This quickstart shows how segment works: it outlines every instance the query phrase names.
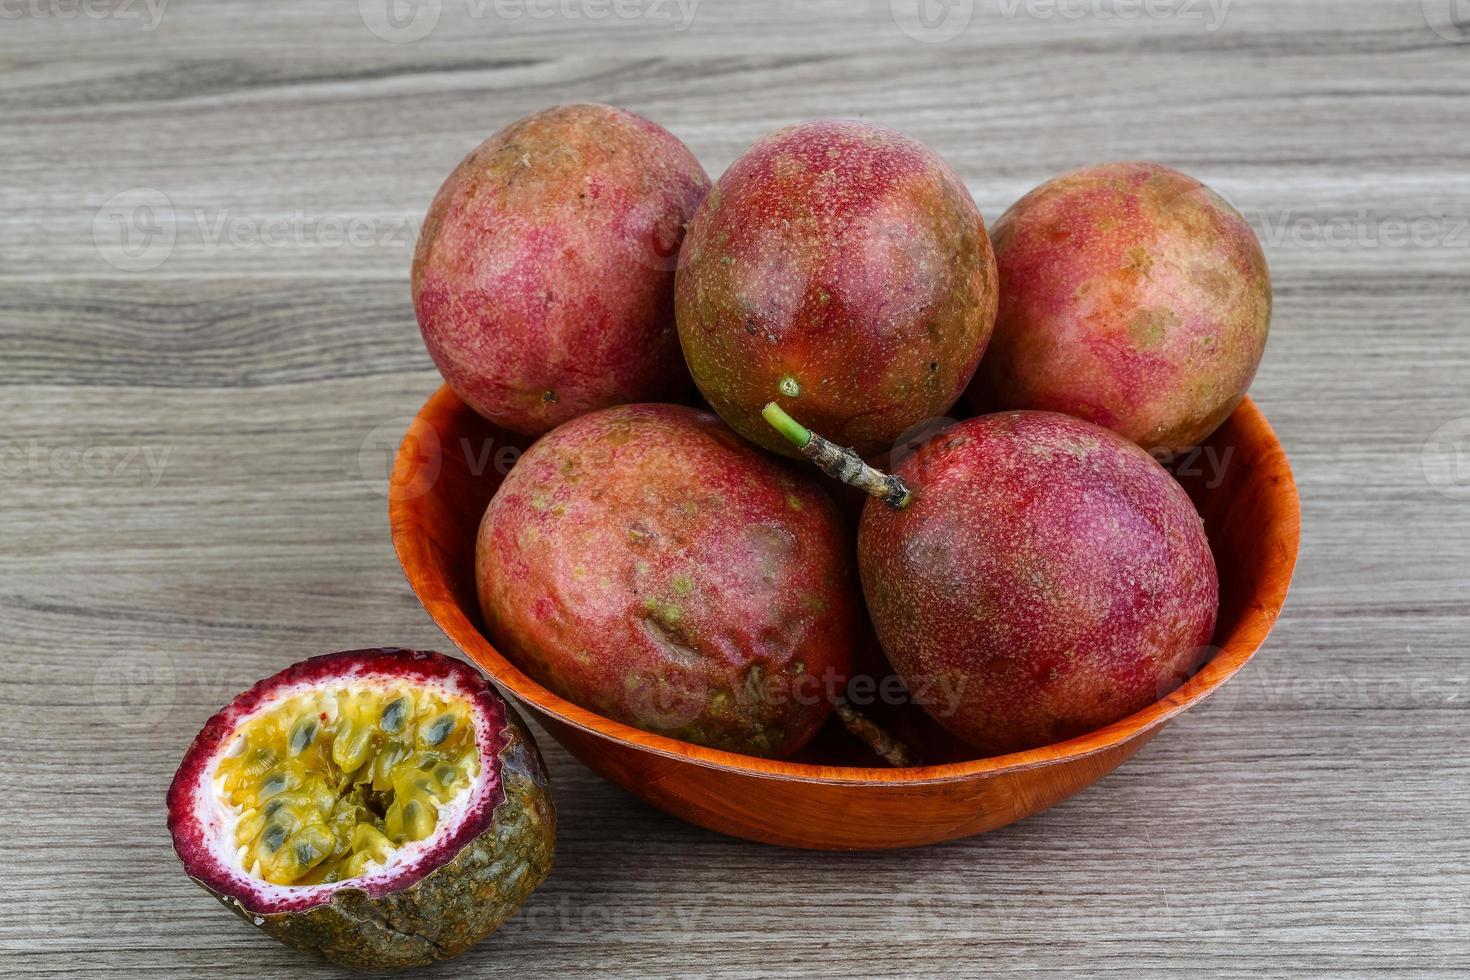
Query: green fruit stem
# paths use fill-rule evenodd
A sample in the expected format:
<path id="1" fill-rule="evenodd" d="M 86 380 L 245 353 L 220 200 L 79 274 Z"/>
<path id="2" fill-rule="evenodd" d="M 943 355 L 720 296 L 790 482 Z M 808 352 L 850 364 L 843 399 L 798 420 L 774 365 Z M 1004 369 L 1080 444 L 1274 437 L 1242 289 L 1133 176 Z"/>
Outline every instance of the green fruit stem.
<path id="1" fill-rule="evenodd" d="M 895 768 L 913 767 L 921 764 L 907 746 L 855 709 L 846 700 L 838 699 L 834 706 L 837 715 L 850 734 L 862 741 L 878 756 Z"/>
<path id="2" fill-rule="evenodd" d="M 884 473 L 868 465 L 855 450 L 837 445 L 802 426 L 773 401 L 762 409 L 763 418 L 785 438 L 798 448 L 803 455 L 829 476 L 865 492 L 895 509 L 903 509 L 913 500 L 913 493 L 899 477 Z"/>

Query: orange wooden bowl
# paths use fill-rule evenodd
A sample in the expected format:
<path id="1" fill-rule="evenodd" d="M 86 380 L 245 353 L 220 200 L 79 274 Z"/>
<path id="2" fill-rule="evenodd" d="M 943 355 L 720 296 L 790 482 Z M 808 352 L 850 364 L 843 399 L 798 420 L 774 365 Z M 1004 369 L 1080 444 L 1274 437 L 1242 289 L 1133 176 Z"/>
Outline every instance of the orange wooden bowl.
<path id="1" fill-rule="evenodd" d="M 835 721 L 794 760 L 774 761 L 696 746 L 639 730 L 586 710 L 550 692 L 502 656 L 482 632 L 473 572 L 476 532 L 485 507 L 525 439 L 495 427 L 471 411 L 446 385 L 427 401 L 401 444 L 391 481 L 390 505 L 393 542 L 409 582 L 434 621 L 503 691 L 524 706 L 570 752 L 597 773 L 661 810 L 716 831 L 769 844 L 822 849 L 876 849 L 915 846 L 982 833 L 1042 811 L 1094 783 L 1131 756 L 1176 715 L 1209 696 L 1248 661 L 1265 639 L 1284 604 L 1299 545 L 1299 501 L 1287 460 L 1265 417 L 1248 398 L 1206 445 L 1225 466 L 1218 482 L 1209 466 L 1182 466 L 1178 474 L 1204 517 L 1219 569 L 1222 598 L 1213 658 L 1183 685 L 1144 710 L 1082 737 L 1014 754 L 966 761 L 964 749 L 938 736 L 920 748 L 924 757 L 945 763 L 905 769 L 886 768 L 845 739 Z M 905 730 L 933 734 L 936 728 L 908 718 Z"/>

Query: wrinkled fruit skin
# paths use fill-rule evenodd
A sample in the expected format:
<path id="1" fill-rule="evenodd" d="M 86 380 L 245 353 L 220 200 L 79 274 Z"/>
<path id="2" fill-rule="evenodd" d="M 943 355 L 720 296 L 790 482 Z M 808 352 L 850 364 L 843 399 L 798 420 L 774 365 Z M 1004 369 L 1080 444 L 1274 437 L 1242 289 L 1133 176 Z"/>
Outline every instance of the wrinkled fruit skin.
<path id="1" fill-rule="evenodd" d="M 883 648 L 911 690 L 922 684 L 936 699 L 925 707 L 951 732 L 993 755 L 1048 744 L 1091 731 L 1142 709 L 1180 684 L 1198 664 L 1213 632 L 1218 601 L 1216 570 L 1200 519 L 1184 491 L 1148 453 L 1105 429 L 1056 413 L 1012 412 L 969 419 L 932 440 L 897 469 L 916 495 L 902 512 L 872 500 L 865 508 L 858 533 L 863 588 Z"/>
<path id="2" fill-rule="evenodd" d="M 1076 171 L 1043 184 L 1015 204 L 992 228 L 1001 282 L 1001 301 L 994 336 L 971 389 L 970 400 L 979 409 L 1041 409 L 1065 412 L 1117 431 L 1162 458 L 1202 442 L 1229 416 L 1249 388 L 1265 348 L 1272 309 L 1270 277 L 1259 242 L 1245 219 L 1221 197 L 1195 179 L 1170 168 L 1148 163 L 1114 163 Z"/>
<path id="3" fill-rule="evenodd" d="M 824 722 L 848 672 L 863 622 L 849 536 L 831 500 L 809 475 L 748 445 L 713 415 L 685 407 L 647 404 L 616 407 L 576 419 L 543 438 L 521 457 L 487 508 L 477 540 L 477 591 L 492 639 L 524 670 L 561 696 L 611 719 L 685 741 L 751 755 L 781 757 L 802 746 Z"/>
<path id="4" fill-rule="evenodd" d="M 763 406 L 774 399 L 803 424 L 867 456 L 889 449 L 903 431 L 918 421 L 944 415 L 966 388 L 990 337 L 997 304 L 997 271 L 984 223 L 963 183 L 934 151 L 901 133 L 857 122 L 821 121 L 788 127 L 764 137 L 728 169 L 690 223 L 675 287 L 679 333 L 690 370 L 709 403 L 741 434 L 765 448 L 793 457 L 798 454 L 759 416 Z"/>
<path id="5" fill-rule="evenodd" d="M 603 105 L 566 105 L 530 115 L 489 137 L 456 168 L 435 196 L 420 235 L 412 271 L 413 301 L 426 346 L 443 376 L 465 402 L 492 422 L 533 436 L 586 412 L 622 402 L 685 397 L 691 388 L 678 343 L 673 316 L 673 277 L 684 226 L 709 189 L 709 178 L 691 152 L 669 132 L 635 113 Z"/>
<path id="6" fill-rule="evenodd" d="M 306 660 L 262 681 L 210 720 L 189 751 L 169 791 L 169 824 L 175 847 L 194 881 L 227 908 L 281 942 L 319 955 L 338 965 L 362 971 L 387 971 L 420 966 L 457 956 L 498 929 L 548 876 L 553 863 L 557 822 L 548 777 L 533 738 L 516 712 L 469 666 L 437 653 L 394 649 L 347 651 Z M 408 674 L 420 669 L 433 676 L 446 669 L 472 676 L 476 698 L 489 699 L 503 727 L 498 740 L 499 798 L 484 817 L 475 817 L 466 841 L 453 857 L 425 875 L 395 885 L 380 895 L 344 883 L 319 904 L 283 911 L 262 910 L 249 895 L 236 894 L 203 856 L 206 852 L 193 837 L 199 830 L 188 814 L 189 788 L 203 754 L 231 733 L 230 710 L 270 693 L 274 685 L 317 674 L 327 677 L 341 665 L 386 658 L 402 659 Z"/>

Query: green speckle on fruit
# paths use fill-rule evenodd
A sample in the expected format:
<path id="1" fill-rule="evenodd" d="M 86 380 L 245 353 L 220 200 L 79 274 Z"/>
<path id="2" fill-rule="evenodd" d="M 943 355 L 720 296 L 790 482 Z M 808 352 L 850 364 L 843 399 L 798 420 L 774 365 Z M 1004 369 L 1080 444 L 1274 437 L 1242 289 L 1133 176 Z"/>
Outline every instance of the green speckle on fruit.
<path id="1" fill-rule="evenodd" d="M 643 599 L 642 606 L 646 617 L 668 628 L 674 628 L 682 617 L 682 608 L 671 602 L 660 602 L 656 597 L 650 596 Z"/>
<path id="2" fill-rule="evenodd" d="M 797 379 L 792 376 L 788 375 L 779 380 L 778 387 L 781 393 L 787 397 L 794 398 L 800 397 L 802 389 Z"/>
<path id="3" fill-rule="evenodd" d="M 1142 351 L 1158 347 L 1165 339 L 1169 328 L 1177 323 L 1177 318 L 1171 311 L 1164 309 L 1148 309 L 1136 311 L 1129 324 L 1129 332 L 1135 346 Z"/>
<path id="4" fill-rule="evenodd" d="M 1150 273 L 1154 261 L 1145 249 L 1139 247 L 1135 247 L 1128 250 L 1128 260 L 1127 269 L 1136 271 L 1147 278 Z"/>

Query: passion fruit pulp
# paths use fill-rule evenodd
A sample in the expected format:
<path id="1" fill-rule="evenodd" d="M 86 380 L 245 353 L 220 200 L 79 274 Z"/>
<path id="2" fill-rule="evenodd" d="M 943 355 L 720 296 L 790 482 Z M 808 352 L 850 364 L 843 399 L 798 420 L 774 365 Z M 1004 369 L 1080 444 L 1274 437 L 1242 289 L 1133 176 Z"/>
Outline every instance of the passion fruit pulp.
<path id="1" fill-rule="evenodd" d="M 446 700 L 422 689 L 314 690 L 288 699 L 242 726 L 231 753 L 221 760 L 217 772 L 225 796 L 242 814 L 235 828 L 235 844 L 245 849 L 244 866 L 266 881 L 283 885 L 328 883 L 358 876 L 405 843 L 430 838 L 437 824 L 438 808 L 456 799 L 478 772 L 479 762 L 470 733 L 469 705 L 462 699 Z"/>
<path id="2" fill-rule="evenodd" d="M 520 719 L 473 668 L 440 654 L 402 650 L 359 650 L 305 660 L 255 685 L 209 720 L 184 758 L 169 792 L 169 828 L 187 873 L 221 902 L 277 939 L 351 968 L 381 970 L 421 965 L 457 955 L 498 928 L 546 876 L 552 863 L 556 819 L 539 753 Z"/>

